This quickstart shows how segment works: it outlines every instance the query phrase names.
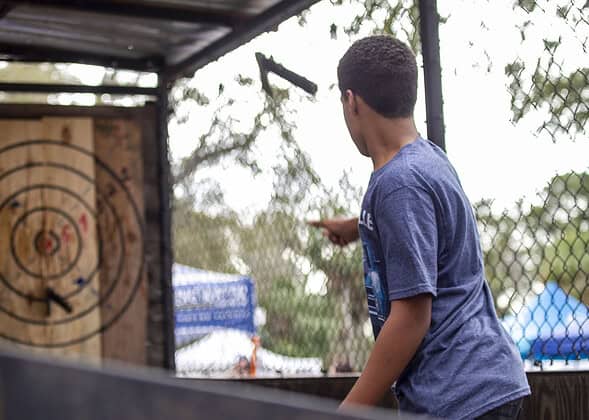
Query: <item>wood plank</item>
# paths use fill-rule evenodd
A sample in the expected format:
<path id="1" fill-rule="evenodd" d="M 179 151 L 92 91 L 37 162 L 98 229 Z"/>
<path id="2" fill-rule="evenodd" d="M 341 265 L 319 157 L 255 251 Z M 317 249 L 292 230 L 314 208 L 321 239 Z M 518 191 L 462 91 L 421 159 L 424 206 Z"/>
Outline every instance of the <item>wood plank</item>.
<path id="1" fill-rule="evenodd" d="M 532 392 L 531 396 L 524 401 L 521 420 L 573 420 L 589 418 L 589 372 L 535 372 L 528 374 L 528 379 Z"/>
<path id="2" fill-rule="evenodd" d="M 146 349 L 148 317 L 148 299 L 146 275 L 143 266 L 144 253 L 142 228 L 144 220 L 142 145 L 141 130 L 135 122 L 127 119 L 95 119 L 95 152 L 98 159 L 107 164 L 110 171 L 98 164 L 96 171 L 99 199 L 109 204 L 112 211 L 104 211 L 99 218 L 105 236 L 102 240 L 110 245 L 104 249 L 102 271 L 102 289 L 106 290 L 114 286 L 114 292 L 102 308 L 103 321 L 108 323 L 114 317 L 118 316 L 122 308 L 126 308 L 121 317 L 103 332 L 103 358 L 144 365 L 147 359 Z M 122 272 L 118 272 L 121 258 L 124 262 Z M 122 231 L 125 237 L 121 243 L 119 236 Z"/>
<path id="3" fill-rule="evenodd" d="M 31 120 L 44 116 L 68 117 L 77 116 L 111 119 L 132 120 L 141 128 L 141 150 L 137 159 L 143 161 L 143 183 L 141 196 L 136 201 L 140 204 L 145 203 L 144 217 L 146 226 L 144 239 L 145 267 L 145 280 L 136 294 L 143 297 L 142 290 L 148 290 L 146 300 L 148 301 L 145 315 L 136 315 L 136 319 L 146 318 L 147 320 L 128 324 L 127 332 L 131 331 L 131 324 L 135 328 L 145 322 L 146 336 L 144 341 L 140 333 L 136 339 L 132 334 L 127 334 L 127 341 L 136 340 L 134 345 L 145 347 L 134 351 L 137 355 L 148 354 L 144 363 L 160 367 L 167 366 L 163 349 L 167 339 L 163 332 L 171 332 L 171 339 L 173 343 L 173 328 L 166 328 L 162 306 L 162 292 L 160 258 L 160 216 L 157 147 L 156 106 L 152 104 L 137 108 L 126 108 L 105 106 L 89 107 L 41 105 L 0 104 L 0 118 L 27 118 Z M 116 337 L 125 337 L 125 333 L 116 333 L 112 330 L 113 344 L 102 343 L 104 357 L 109 358 L 125 359 L 125 355 L 117 350 Z M 117 322 L 106 331 L 106 340 L 110 340 L 110 328 L 114 329 L 121 328 L 124 323 L 133 316 L 125 314 L 121 326 Z M 110 163 L 113 154 L 107 149 L 105 158 Z M 135 360 L 126 360 L 135 363 L 141 363 L 141 356 Z M 130 307 L 129 314 L 138 309 Z M 95 147 L 99 147 L 103 142 L 96 142 Z M 116 254 L 116 249 L 111 249 L 111 254 Z M 122 344 L 121 349 L 127 347 Z"/>
<path id="4" fill-rule="evenodd" d="M 583 371 L 572 371 L 570 372 L 528 372 L 527 376 L 532 392 L 531 396 L 524 400 L 522 411 L 519 420 L 568 420 L 589 419 L 589 372 Z M 234 381 L 259 386 L 318 396 L 342 401 L 348 393 L 358 378 L 355 374 L 332 377 L 290 378 L 262 378 L 231 380 L 215 380 L 219 382 Z M 388 408 L 397 408 L 398 404 L 392 393 L 387 393 L 379 405 Z M 211 380 L 196 379 L 184 379 L 189 382 L 205 385 L 212 382 Z"/>
<path id="5" fill-rule="evenodd" d="M 71 119 L 49 118 L 40 120 L 0 121 L 0 204 L 0 248 L 0 271 L 4 280 L 0 285 L 0 331 L 7 339 L 54 354 L 97 359 L 101 354 L 100 329 L 101 322 L 99 306 L 95 305 L 99 293 L 98 246 L 96 239 L 94 170 L 92 120 L 87 118 Z"/>

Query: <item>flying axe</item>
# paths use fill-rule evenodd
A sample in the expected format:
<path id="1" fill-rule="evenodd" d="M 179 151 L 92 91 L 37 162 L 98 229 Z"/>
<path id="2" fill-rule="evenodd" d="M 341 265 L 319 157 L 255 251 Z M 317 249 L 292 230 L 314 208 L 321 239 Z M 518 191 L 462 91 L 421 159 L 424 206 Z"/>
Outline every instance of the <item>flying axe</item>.
<path id="1" fill-rule="evenodd" d="M 273 96 L 272 89 L 268 80 L 268 73 L 273 73 L 288 81 L 313 96 L 317 91 L 317 85 L 304 77 L 288 69 L 274 61 L 273 57 L 267 58 L 261 53 L 257 52 L 255 55 L 260 71 L 260 75 L 263 89 L 269 96 Z"/>

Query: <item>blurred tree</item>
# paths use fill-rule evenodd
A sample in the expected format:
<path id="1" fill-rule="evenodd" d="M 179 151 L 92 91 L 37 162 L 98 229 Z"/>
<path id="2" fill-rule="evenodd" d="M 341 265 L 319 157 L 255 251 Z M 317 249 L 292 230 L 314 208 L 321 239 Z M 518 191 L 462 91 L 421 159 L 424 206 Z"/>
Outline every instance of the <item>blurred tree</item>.
<path id="1" fill-rule="evenodd" d="M 544 229 L 546 238 L 542 252 L 542 260 L 539 267 L 539 272 L 543 281 L 556 280 L 563 289 L 589 305 L 589 173 L 579 173 L 572 172 L 554 177 L 544 191 L 545 199 L 541 218 L 548 227 Z"/>
<path id="2" fill-rule="evenodd" d="M 230 213 L 233 221 L 228 224 L 207 212 L 192 215 L 187 212 L 186 201 L 178 200 L 174 215 L 175 232 L 180 235 L 174 242 L 178 262 L 186 262 L 191 251 L 203 246 L 223 249 L 207 251 L 215 263 L 203 262 L 202 268 L 236 270 L 252 275 L 256 282 L 259 304 L 267 311 L 267 322 L 261 331 L 264 345 L 277 352 L 294 356 L 323 356 L 326 367 L 342 361 L 357 370 L 363 367 L 373 340 L 368 321 L 362 274 L 362 248 L 356 244 L 343 249 L 335 249 L 322 237 L 320 231 L 304 226 L 304 219 L 311 211 L 326 217 L 348 214 L 360 204 L 362 193 L 344 175 L 339 190 L 326 190 L 312 167 L 310 160 L 298 146 L 293 134 L 295 127 L 290 89 L 273 89 L 273 96 L 263 95 L 258 81 L 239 73 L 236 77 L 237 86 L 227 89 L 226 83 L 219 84 L 215 97 L 208 97 L 189 80 L 182 80 L 177 83 L 171 96 L 171 118 L 181 123 L 187 121 L 192 108 L 182 108 L 188 103 L 198 107 L 215 107 L 209 128 L 195 141 L 193 151 L 175 165 L 174 180 L 176 188 L 184 192 L 185 197 L 202 195 L 211 185 L 194 186 L 195 173 L 204 169 L 227 161 L 248 168 L 255 177 L 262 172 L 255 146 L 262 133 L 276 128 L 280 136 L 280 153 L 272 167 L 274 191 L 267 209 L 258 213 L 251 223 L 245 222 L 236 214 Z M 346 5 L 359 11 L 343 29 L 347 37 L 358 38 L 368 26 L 369 32 L 394 34 L 405 39 L 415 50 L 419 50 L 417 1 L 405 1 L 392 5 L 386 1 L 331 1 L 335 7 Z M 244 98 L 261 97 L 262 105 L 247 125 L 235 116 Z M 309 292 L 309 287 L 323 277 L 327 280 L 321 293 Z M 210 225 L 222 239 L 207 241 Z M 338 27 L 332 23 L 328 28 L 333 38 L 337 37 Z M 306 12 L 299 17 L 299 24 L 306 25 Z M 304 96 L 303 103 L 312 99 Z"/>
<path id="3" fill-rule="evenodd" d="M 488 199 L 475 204 L 475 212 L 479 223 L 486 273 L 500 317 L 516 308 L 533 289 L 534 282 L 556 281 L 567 292 L 589 304 L 589 174 L 572 172 L 553 177 L 540 194 L 543 203 L 525 209 L 521 200 L 513 209 L 497 214 L 492 213 L 492 204 Z"/>
<path id="4" fill-rule="evenodd" d="M 232 273 L 240 273 L 232 258 L 232 232 L 237 226 L 239 222 L 237 215 L 232 212 L 216 215 L 212 215 L 202 211 L 195 211 L 193 201 L 189 198 L 180 198 L 175 201 L 173 230 L 175 261 L 179 263 L 212 271 Z"/>
<path id="5" fill-rule="evenodd" d="M 316 294 L 309 293 L 305 288 L 307 275 L 303 262 L 304 258 L 301 238 L 300 219 L 292 212 L 288 213 L 283 210 L 274 209 L 272 203 L 268 210 L 258 214 L 251 225 L 241 227 L 239 234 L 239 256 L 248 268 L 248 272 L 255 279 L 259 304 L 266 312 L 267 323 L 259 331 L 264 345 L 279 353 L 291 356 L 325 356 L 329 347 L 329 336 L 333 327 L 333 305 L 329 298 Z"/>
<path id="6" fill-rule="evenodd" d="M 577 133 L 584 133 L 586 124 L 589 119 L 589 109 L 586 98 L 589 93 L 589 68 L 582 66 L 570 70 L 571 56 L 564 51 L 562 35 L 565 29 L 570 28 L 578 34 L 567 37 L 567 43 L 577 42 L 576 48 L 587 54 L 587 26 L 589 22 L 587 2 L 564 0 L 549 2 L 538 0 L 515 0 L 514 5 L 515 13 L 521 19 L 517 26 L 520 30 L 522 46 L 526 43 L 540 42 L 543 48 L 535 63 L 531 60 L 518 58 L 504 68 L 508 78 L 511 97 L 511 108 L 514 122 L 518 122 L 532 111 L 547 113 L 547 117 L 538 129 L 547 131 L 556 142 L 557 136 L 564 134 L 574 138 Z M 537 37 L 528 38 L 528 34 L 538 22 L 545 22 L 550 19 L 550 26 L 564 29 L 549 32 L 542 40 Z"/>
<path id="7" fill-rule="evenodd" d="M 111 85 L 121 84 L 123 85 L 136 84 L 150 76 L 148 73 L 140 73 L 132 71 L 120 70 L 80 64 L 54 63 L 42 63 L 38 64 L 5 62 L 0 61 L 0 80 L 13 83 L 68 84 L 80 85 L 84 83 L 84 76 L 79 75 L 80 71 L 91 71 L 93 83 Z M 72 105 L 80 104 L 77 94 L 67 93 L 63 94 L 25 93 L 2 93 L 0 100 L 12 103 L 46 103 L 55 104 L 60 103 L 58 97 L 67 97 Z M 82 103 L 87 105 L 87 97 L 93 98 L 95 105 L 117 105 L 117 100 L 126 99 L 127 105 L 132 104 L 141 105 L 145 102 L 143 98 L 131 96 L 96 95 L 85 93 L 81 95 L 86 99 Z"/>
<path id="8" fill-rule="evenodd" d="M 367 360 L 373 341 L 372 330 L 368 322 L 368 313 L 363 278 L 362 247 L 359 242 L 351 244 L 343 248 L 333 245 L 323 237 L 321 230 L 312 228 L 309 232 L 304 254 L 316 269 L 321 271 L 326 277 L 326 294 L 332 301 L 335 306 L 337 324 L 330 345 L 329 360 L 333 363 L 343 363 L 350 366 L 355 370 L 361 370 Z M 345 217 L 350 215 L 350 203 L 360 203 L 363 191 L 350 182 L 348 175 L 344 173 L 340 181 L 339 189 L 327 191 L 323 198 L 315 203 L 315 210 L 322 218 Z"/>

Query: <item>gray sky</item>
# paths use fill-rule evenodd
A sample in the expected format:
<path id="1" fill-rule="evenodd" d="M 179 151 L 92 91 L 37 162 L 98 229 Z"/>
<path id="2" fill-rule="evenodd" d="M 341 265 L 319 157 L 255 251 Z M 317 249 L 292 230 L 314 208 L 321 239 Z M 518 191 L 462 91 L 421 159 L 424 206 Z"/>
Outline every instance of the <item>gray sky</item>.
<path id="1" fill-rule="evenodd" d="M 440 13 L 450 18 L 440 28 L 447 149 L 450 157 L 461 177 L 465 189 L 472 202 L 485 198 L 494 198 L 499 207 L 507 206 L 524 195 L 531 197 L 555 174 L 571 170 L 586 171 L 589 146 L 586 138 L 577 138 L 575 143 L 564 136 L 555 145 L 549 136 L 535 132 L 547 114 L 534 112 L 515 126 L 510 121 L 510 97 L 507 90 L 508 79 L 504 72 L 505 65 L 517 57 L 534 64 L 543 47 L 541 39 L 566 35 L 562 45 L 563 69 L 589 65 L 589 56 L 578 53 L 578 40 L 583 36 L 563 26 L 546 3 L 545 19 L 535 19 L 526 42 L 522 43 L 516 24 L 521 21 L 523 12 L 511 9 L 511 2 L 476 2 L 455 0 L 451 2 L 440 2 Z M 300 27 L 295 18 L 283 23 L 277 32 L 263 35 L 196 73 L 193 84 L 214 97 L 218 84 L 223 81 L 227 90 L 240 88 L 231 82 L 238 72 L 251 77 L 259 84 L 258 70 L 254 57 L 256 50 L 272 56 L 279 62 L 319 84 L 319 91 L 313 104 L 299 99 L 295 120 L 298 127 L 296 137 L 303 149 L 311 155 L 314 166 L 326 184 L 335 186 L 344 169 L 350 170 L 355 184 L 365 186 L 371 171 L 371 161 L 359 155 L 349 137 L 342 118 L 337 89 L 328 89 L 336 80 L 335 70 L 339 59 L 353 40 L 341 33 L 337 40 L 330 39 L 329 28 L 331 21 L 340 24 L 349 22 L 352 14 L 349 7 L 333 7 L 326 1 L 312 7 L 306 27 Z M 225 189 L 227 202 L 236 209 L 253 209 L 261 207 L 271 192 L 271 177 L 253 178 L 247 170 L 232 166 L 201 170 L 201 177 L 216 177 Z M 171 150 L 175 159 L 184 156 L 192 149 L 192 141 L 208 127 L 212 109 L 192 106 L 189 121 L 184 125 L 171 124 Z M 231 113 L 247 126 L 261 105 L 258 97 L 241 98 L 240 103 Z M 263 161 L 272 162 L 277 146 L 276 133 L 268 132 L 259 139 L 258 152 Z M 416 114 L 418 129 L 426 135 L 423 97 L 419 98 Z M 275 78 L 270 81 L 279 84 L 283 82 Z M 481 20 L 485 21 L 486 29 L 481 26 Z"/>
<path id="2" fill-rule="evenodd" d="M 556 58 L 564 73 L 582 67 L 589 67 L 589 54 L 583 53 L 579 46 L 589 36 L 587 24 L 569 27 L 556 17 L 556 7 L 564 1 L 537 0 L 544 12 L 528 16 L 520 9 L 512 9 L 512 1 L 484 1 L 455 0 L 439 2 L 440 14 L 449 20 L 440 27 L 447 151 L 461 178 L 465 189 L 472 202 L 485 198 L 495 199 L 497 208 L 504 208 L 525 195 L 529 200 L 556 174 L 572 170 L 583 171 L 588 169 L 589 143 L 586 135 L 578 135 L 573 142 L 568 135 L 559 135 L 556 145 L 546 133 L 537 134 L 536 129 L 546 118 L 546 109 L 531 113 L 516 125 L 511 122 L 510 99 L 504 67 L 519 56 L 532 70 L 544 47 L 541 39 L 562 40 Z M 219 83 L 224 83 L 228 95 L 234 95 L 238 101 L 228 112 L 247 129 L 262 104 L 258 69 L 253 53 L 260 51 L 317 83 L 319 90 L 313 102 L 306 101 L 305 94 L 293 88 L 294 100 L 290 103 L 297 113 L 291 118 L 297 125 L 296 140 L 311 157 L 314 167 L 328 186 L 336 186 L 344 170 L 349 171 L 354 184 L 365 187 L 372 168 L 370 160 L 359 155 L 348 134 L 342 117 L 337 89 L 329 89 L 336 81 L 336 64 L 353 40 L 342 33 L 341 26 L 347 24 L 359 9 L 359 5 L 335 7 L 324 1 L 313 7 L 307 16 L 308 24 L 301 28 L 294 18 L 282 24 L 277 32 L 262 35 L 197 72 L 191 83 L 214 99 Z M 248 170 L 228 164 L 199 171 L 199 178 L 216 178 L 223 187 L 228 204 L 235 209 L 250 212 L 263 207 L 272 192 L 272 178 L 269 174 L 253 178 Z M 214 106 L 201 107 L 185 102 L 180 111 L 190 115 L 187 123 L 179 125 L 173 121 L 170 126 L 170 144 L 174 160 L 186 156 L 192 149 L 195 141 L 209 126 Z M 256 152 L 266 169 L 272 167 L 280 142 L 277 131 L 269 130 L 260 136 Z M 88 84 L 100 84 L 105 70 L 92 66 L 72 65 L 67 69 Z M 58 96 L 57 102 L 93 105 L 94 95 L 68 94 Z M 420 95 L 415 115 L 418 128 L 425 136 L 425 111 L 422 80 L 420 80 Z M 255 88 L 243 89 L 233 80 L 238 73 L 251 77 L 256 83 Z M 517 25 L 531 18 L 533 24 L 528 28 L 526 41 L 522 42 Z M 329 35 L 329 25 L 333 22 L 341 28 L 335 41 Z M 141 85 L 154 85 L 154 75 L 144 75 Z M 122 72 L 118 78 L 134 80 L 135 74 Z M 370 33 L 371 27 L 365 24 L 359 37 Z M 271 82 L 285 87 L 285 81 L 271 77 Z M 574 0 L 574 4 L 581 8 L 585 0 Z M 407 24 L 406 20 L 395 24 L 397 28 Z M 351 204 L 351 212 L 358 210 L 358 205 Z"/>

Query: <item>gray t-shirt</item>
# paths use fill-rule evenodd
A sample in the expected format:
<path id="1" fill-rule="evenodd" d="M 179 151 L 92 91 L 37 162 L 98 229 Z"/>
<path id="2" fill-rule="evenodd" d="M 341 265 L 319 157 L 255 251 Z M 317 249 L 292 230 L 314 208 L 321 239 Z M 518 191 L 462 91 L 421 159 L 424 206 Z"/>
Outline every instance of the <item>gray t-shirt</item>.
<path id="1" fill-rule="evenodd" d="M 404 147 L 384 166 L 373 173 L 363 201 L 359 224 L 364 254 L 365 281 L 370 318 L 376 337 L 396 300 L 426 293 L 432 294 L 432 316 L 430 328 L 415 355 L 397 381 L 395 389 L 402 410 L 452 419 L 471 419 L 505 403 L 530 393 L 522 361 L 512 340 L 498 321 L 489 287 L 485 279 L 481 248 L 474 214 L 456 173 L 443 151 L 428 140 L 419 138 Z"/>

